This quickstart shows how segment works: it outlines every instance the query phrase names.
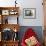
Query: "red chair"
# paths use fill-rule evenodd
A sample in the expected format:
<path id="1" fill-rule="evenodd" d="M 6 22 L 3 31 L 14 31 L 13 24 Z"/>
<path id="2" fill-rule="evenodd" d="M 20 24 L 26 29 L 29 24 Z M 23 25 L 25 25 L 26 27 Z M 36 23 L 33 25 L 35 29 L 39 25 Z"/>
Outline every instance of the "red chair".
<path id="1" fill-rule="evenodd" d="M 25 42 L 25 40 L 33 36 L 37 39 L 37 35 L 36 34 L 32 29 L 33 28 L 31 28 L 27 29 L 27 31 L 25 33 L 23 38 L 22 39 L 21 46 L 27 46 Z M 41 46 L 40 42 L 37 40 L 38 41 L 36 45 L 34 46 Z"/>

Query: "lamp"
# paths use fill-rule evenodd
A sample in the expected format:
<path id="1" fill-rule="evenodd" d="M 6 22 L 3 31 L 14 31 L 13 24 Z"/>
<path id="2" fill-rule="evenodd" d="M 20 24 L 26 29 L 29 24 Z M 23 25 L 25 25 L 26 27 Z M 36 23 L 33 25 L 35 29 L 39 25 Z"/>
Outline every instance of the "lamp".
<path id="1" fill-rule="evenodd" d="M 14 28 L 14 32 L 17 32 L 16 28 L 15 30 Z"/>
<path id="2" fill-rule="evenodd" d="M 16 1 L 18 0 L 15 0 L 15 8 L 17 3 Z"/>

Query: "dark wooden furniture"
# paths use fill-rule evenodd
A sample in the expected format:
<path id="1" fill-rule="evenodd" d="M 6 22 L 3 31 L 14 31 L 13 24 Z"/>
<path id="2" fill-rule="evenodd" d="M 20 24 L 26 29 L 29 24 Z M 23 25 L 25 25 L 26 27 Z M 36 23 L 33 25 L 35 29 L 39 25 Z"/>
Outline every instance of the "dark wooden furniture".
<path id="1" fill-rule="evenodd" d="M 0 40 L 0 46 L 2 46 L 2 42 Z"/>
<path id="2" fill-rule="evenodd" d="M 12 16 L 16 17 L 17 15 L 17 21 L 18 19 L 19 14 L 18 10 L 19 12 L 19 7 L 0 7 L 0 19 L 1 17 L 0 21 L 1 19 L 1 24 L 8 24 L 8 17 L 10 16 L 14 17 Z M 18 24 L 18 21 L 17 22 Z"/>
<path id="3" fill-rule="evenodd" d="M 14 40 L 8 40 L 7 42 L 6 40 L 2 40 L 2 33 L 5 28 L 8 28 L 11 29 L 12 31 L 17 32 L 19 31 L 18 17 L 19 17 L 19 7 L 0 7 L 0 32 L 1 32 L 1 38 L 0 39 L 1 39 L 1 41 L 0 41 L 0 46 L 18 46 L 18 42 L 19 42 L 19 40 L 15 40 L 15 41 Z M 13 16 L 16 17 L 17 16 L 16 20 L 17 19 L 16 23 L 15 24 L 9 24 L 9 22 L 8 22 L 8 18 L 6 17 Z M 16 29 L 16 31 L 15 30 Z M 6 19 L 5 18 L 6 18 Z M 4 21 L 5 20 L 5 21 Z"/>
<path id="4" fill-rule="evenodd" d="M 3 46 L 18 46 L 18 42 L 20 41 L 4 41 L 6 42 L 2 42 Z"/>

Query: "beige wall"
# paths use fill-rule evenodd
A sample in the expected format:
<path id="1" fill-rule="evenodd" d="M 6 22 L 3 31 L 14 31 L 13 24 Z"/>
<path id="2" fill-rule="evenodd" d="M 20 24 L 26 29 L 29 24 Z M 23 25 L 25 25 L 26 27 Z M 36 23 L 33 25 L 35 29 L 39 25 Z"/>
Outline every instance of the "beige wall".
<path id="1" fill-rule="evenodd" d="M 46 0 L 42 1 L 45 3 L 43 3 L 44 9 L 44 25 L 46 28 Z"/>
<path id="2" fill-rule="evenodd" d="M 46 0 L 43 0 L 44 12 L 44 37 L 45 35 L 44 40 L 45 40 L 44 43 L 45 41 L 45 46 L 46 46 Z"/>

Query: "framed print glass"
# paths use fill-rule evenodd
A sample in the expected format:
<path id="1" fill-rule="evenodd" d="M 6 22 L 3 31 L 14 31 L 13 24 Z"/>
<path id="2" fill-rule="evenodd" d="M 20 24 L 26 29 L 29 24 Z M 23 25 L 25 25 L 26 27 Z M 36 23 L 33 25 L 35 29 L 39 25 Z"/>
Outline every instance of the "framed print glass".
<path id="1" fill-rule="evenodd" d="M 2 10 L 2 15 L 9 15 L 9 10 Z"/>
<path id="2" fill-rule="evenodd" d="M 24 18 L 31 19 L 37 18 L 36 17 L 36 8 L 24 8 L 23 10 Z"/>
<path id="3" fill-rule="evenodd" d="M 14 10 L 10 10 L 9 13 L 11 15 L 16 15 L 18 12 L 17 11 L 13 9 Z"/>

